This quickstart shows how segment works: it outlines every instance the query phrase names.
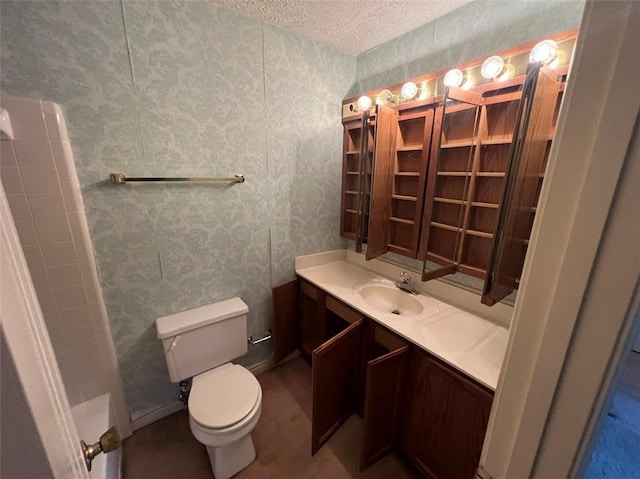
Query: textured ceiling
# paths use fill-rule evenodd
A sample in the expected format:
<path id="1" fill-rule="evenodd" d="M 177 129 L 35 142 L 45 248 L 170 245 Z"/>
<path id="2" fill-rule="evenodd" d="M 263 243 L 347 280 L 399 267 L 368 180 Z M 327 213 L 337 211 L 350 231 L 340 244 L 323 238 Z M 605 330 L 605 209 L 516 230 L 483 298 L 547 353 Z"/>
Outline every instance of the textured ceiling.
<path id="1" fill-rule="evenodd" d="M 322 43 L 331 45 L 344 52 L 357 55 L 410 31 L 471 1 L 472 0 L 212 0 L 213 2 L 239 11 L 245 14 Z"/>

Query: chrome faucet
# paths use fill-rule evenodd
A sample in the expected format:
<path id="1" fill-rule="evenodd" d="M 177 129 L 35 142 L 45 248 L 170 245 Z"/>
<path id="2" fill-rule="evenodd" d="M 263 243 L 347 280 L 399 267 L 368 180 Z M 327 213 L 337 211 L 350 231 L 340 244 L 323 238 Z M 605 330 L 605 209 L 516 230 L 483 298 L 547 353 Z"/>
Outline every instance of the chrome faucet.
<path id="1" fill-rule="evenodd" d="M 414 288 L 411 283 L 412 279 L 406 272 L 401 272 L 400 278 L 395 284 L 396 287 L 404 291 L 413 295 L 418 295 L 419 291 Z"/>

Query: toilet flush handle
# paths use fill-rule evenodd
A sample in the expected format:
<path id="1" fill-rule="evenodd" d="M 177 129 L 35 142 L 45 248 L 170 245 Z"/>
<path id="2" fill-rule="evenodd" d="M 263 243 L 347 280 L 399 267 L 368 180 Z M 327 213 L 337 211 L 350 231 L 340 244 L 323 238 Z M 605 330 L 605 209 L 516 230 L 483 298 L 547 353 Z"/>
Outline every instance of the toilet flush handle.
<path id="1" fill-rule="evenodd" d="M 168 352 L 173 351 L 173 350 L 177 345 L 177 344 L 182 338 L 182 336 L 180 335 L 176 335 L 173 339 L 168 349 Z"/>

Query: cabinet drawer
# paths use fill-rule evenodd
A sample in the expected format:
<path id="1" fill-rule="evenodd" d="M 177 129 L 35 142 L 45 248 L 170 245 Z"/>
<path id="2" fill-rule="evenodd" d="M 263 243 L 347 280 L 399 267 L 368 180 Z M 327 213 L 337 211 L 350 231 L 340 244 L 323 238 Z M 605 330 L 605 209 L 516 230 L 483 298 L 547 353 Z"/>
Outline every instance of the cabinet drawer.
<path id="1" fill-rule="evenodd" d="M 317 288 L 309 283 L 305 281 L 301 280 L 300 283 L 300 292 L 310 297 L 315 300 L 317 300 Z"/>
<path id="2" fill-rule="evenodd" d="M 326 308 L 334 313 L 349 323 L 352 324 L 359 320 L 363 318 L 362 314 L 345 305 L 331 296 L 327 296 L 326 303 Z"/>

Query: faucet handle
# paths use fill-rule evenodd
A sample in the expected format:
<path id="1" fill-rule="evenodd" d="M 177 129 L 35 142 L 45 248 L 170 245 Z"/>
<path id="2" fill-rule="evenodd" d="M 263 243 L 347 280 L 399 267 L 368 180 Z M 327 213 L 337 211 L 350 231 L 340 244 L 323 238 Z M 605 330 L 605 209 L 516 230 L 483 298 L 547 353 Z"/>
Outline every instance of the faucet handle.
<path id="1" fill-rule="evenodd" d="M 406 272 L 404 272 L 404 271 L 400 273 L 400 281 L 406 284 L 410 284 L 410 283 L 412 279 L 410 275 Z"/>

